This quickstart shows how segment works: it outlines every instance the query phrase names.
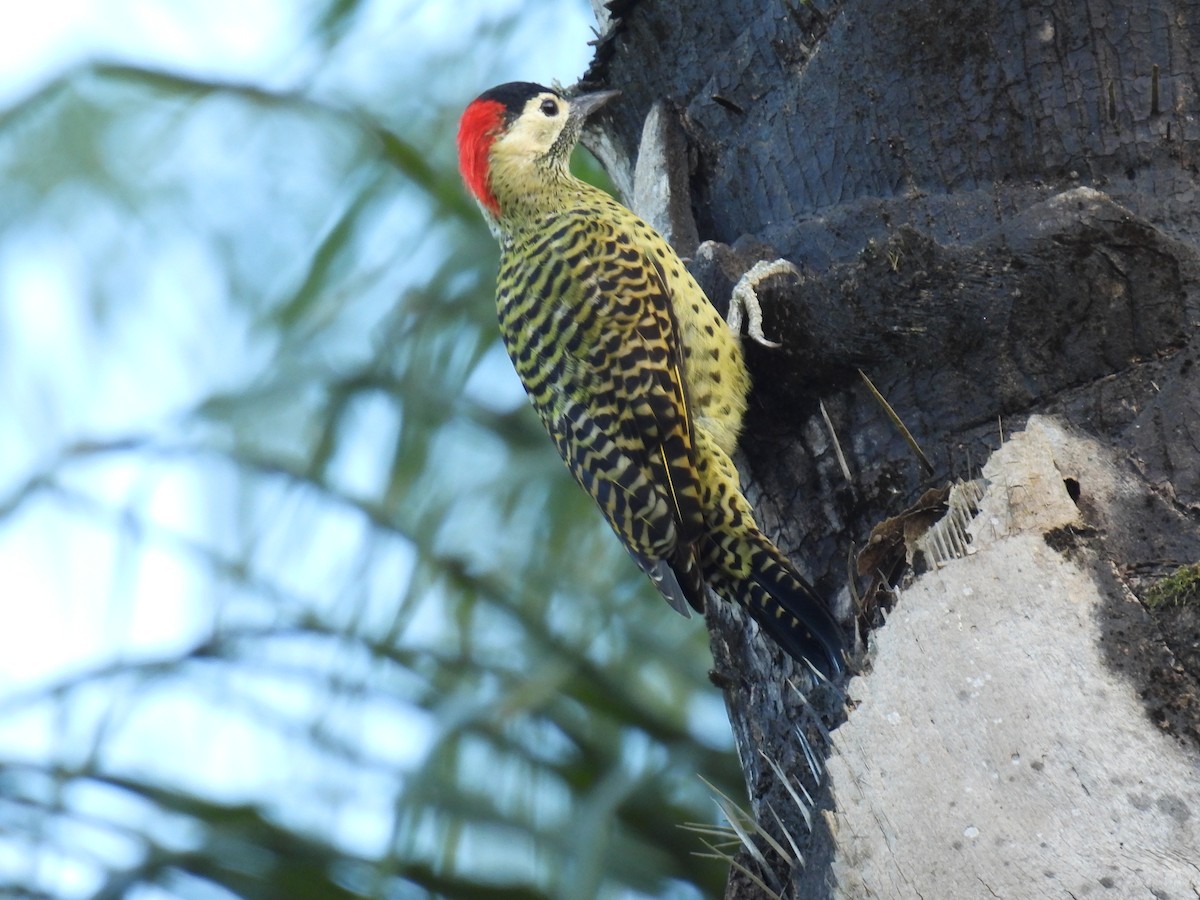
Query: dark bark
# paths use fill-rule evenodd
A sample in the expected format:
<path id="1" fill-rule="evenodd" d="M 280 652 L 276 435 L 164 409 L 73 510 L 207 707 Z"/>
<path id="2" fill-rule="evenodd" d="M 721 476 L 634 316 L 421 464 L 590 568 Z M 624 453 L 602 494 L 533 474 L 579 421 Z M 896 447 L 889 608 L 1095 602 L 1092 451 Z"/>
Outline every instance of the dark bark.
<path id="1" fill-rule="evenodd" d="M 693 4 L 618 2 L 585 82 L 623 91 L 604 124 L 614 165 L 634 158 L 644 116 L 662 98 L 676 111 L 690 144 L 692 205 L 701 238 L 732 246 L 696 268 L 712 298 L 726 298 L 731 281 L 755 259 L 783 255 L 806 272 L 801 283 L 779 283 L 764 296 L 766 334 L 784 342 L 783 350 L 748 347 L 756 387 L 742 448 L 760 520 L 828 596 L 845 595 L 848 552 L 865 544 L 873 526 L 915 502 L 926 488 L 977 475 L 983 460 L 1033 413 L 1052 413 L 1127 459 L 1128 509 L 1088 510 L 1088 484 L 1072 487 L 1093 530 L 1082 538 L 1137 592 L 1173 567 L 1200 559 L 1200 219 L 1200 7 L 1163 0 L 1135 8 L 1116 2 L 957 2 L 916 4 L 712 0 Z M 781 659 L 717 623 L 714 643 L 753 797 L 786 807 L 753 748 L 794 763 L 790 729 L 797 705 L 780 686 Z M 1156 722 L 1200 742 L 1195 668 L 1128 665 Z M 1149 641 L 1185 648 L 1196 640 L 1194 615 L 1162 635 L 1152 620 L 1115 613 L 1108 633 L 1114 662 Z M 934 463 L 930 477 L 858 377 L 860 368 L 876 383 Z M 844 478 L 818 404 L 823 402 L 854 478 Z"/>

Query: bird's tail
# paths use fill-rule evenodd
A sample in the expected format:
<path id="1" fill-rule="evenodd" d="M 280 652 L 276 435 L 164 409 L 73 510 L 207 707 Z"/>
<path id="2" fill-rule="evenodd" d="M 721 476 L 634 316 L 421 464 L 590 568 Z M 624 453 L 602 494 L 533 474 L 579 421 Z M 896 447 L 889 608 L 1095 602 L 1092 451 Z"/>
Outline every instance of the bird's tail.
<path id="1" fill-rule="evenodd" d="M 840 629 L 813 588 L 774 544 L 755 528 L 737 535 L 728 535 L 715 543 L 717 566 L 709 569 L 709 584 L 725 599 L 738 602 L 781 648 L 798 661 L 808 661 L 831 679 L 842 671 L 845 644 Z"/>

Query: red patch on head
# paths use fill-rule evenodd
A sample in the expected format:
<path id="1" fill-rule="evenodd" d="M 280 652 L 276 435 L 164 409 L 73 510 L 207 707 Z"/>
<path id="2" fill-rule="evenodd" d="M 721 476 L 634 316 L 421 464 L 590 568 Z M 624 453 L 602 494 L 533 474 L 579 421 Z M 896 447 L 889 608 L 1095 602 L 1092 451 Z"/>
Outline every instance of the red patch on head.
<path id="1" fill-rule="evenodd" d="M 505 108 L 503 104 L 494 100 L 476 100 L 468 106 L 461 117 L 457 138 L 460 172 L 468 188 L 479 201 L 495 215 L 499 216 L 499 205 L 488 184 L 489 152 L 493 141 L 503 128 Z"/>

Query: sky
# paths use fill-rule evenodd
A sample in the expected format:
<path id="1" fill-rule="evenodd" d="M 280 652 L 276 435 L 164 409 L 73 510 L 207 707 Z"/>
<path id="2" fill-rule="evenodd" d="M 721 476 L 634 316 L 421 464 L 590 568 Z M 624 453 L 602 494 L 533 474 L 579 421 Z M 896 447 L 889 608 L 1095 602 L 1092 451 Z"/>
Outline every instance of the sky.
<path id="1" fill-rule="evenodd" d="M 63 446 L 134 433 L 153 434 L 203 396 L 244 383 L 270 357 L 236 316 L 231 317 L 214 261 L 186 240 L 167 247 L 139 273 L 145 314 L 113 325 L 101 347 L 87 313 L 91 273 L 74 243 L 83 237 L 42 228 L 8 229 L 0 212 L 0 349 L 0 431 L 19 439 L 0 441 L 0 504 L 19 485 L 51 462 Z M 0 110 L 26 97 L 66 69 L 90 60 L 121 61 L 283 90 L 297 87 L 351 106 L 367 86 L 412 84 L 421 58 L 410 49 L 420 43 L 461 62 L 454 83 L 428 86 L 438 100 L 467 99 L 490 85 L 478 79 L 499 67 L 513 79 L 569 82 L 587 66 L 591 23 L 582 3 L 563 6 L 553 22 L 529 22 L 531 33 L 550 26 L 559 34 L 536 59 L 478 60 L 463 40 L 463 17 L 495 18 L 506 4 L 483 0 L 465 4 L 373 3 L 358 24 L 364 35 L 341 58 L 325 59 L 302 38 L 310 30 L 299 3 L 279 0 L 58 0 L 39 4 L 8 4 L 0 34 Z M 0 631 L 0 744 L 5 758 L 41 758 L 74 729 L 87 734 L 105 701 L 84 697 L 72 706 L 68 725 L 47 706 L 25 706 L 12 700 L 47 683 L 106 662 L 166 658 L 196 643 L 211 629 L 213 613 L 186 557 L 170 547 L 139 546 L 124 529 L 65 512 L 58 503 L 33 502 L 0 526 L 0 564 L 9 619 Z M 229 753 L 270 739 L 247 713 L 220 709 L 217 697 L 168 689 L 143 701 L 124 724 L 128 740 L 114 752 L 167 777 L 186 769 L 201 785 L 228 798 L 272 778 L 270 768 L 220 759 L 190 760 L 178 750 L 206 728 L 224 728 Z M 204 499 L 221 473 L 108 458 L 73 468 L 70 477 L 116 509 L 127 505 L 185 537 L 209 538 Z M 386 810 L 369 810 L 334 826 L 344 842 L 374 851 L 388 838 Z M 44 883 L 66 898 L 95 887 L 90 869 L 69 861 L 41 860 Z M 359 730 L 367 747 L 385 746 L 402 761 L 394 717 L 375 716 Z M 266 703 L 302 705 L 310 700 L 287 685 L 263 684 L 257 690 Z M 0 838 L 0 874 L 32 863 Z M 371 480 L 370 453 L 345 461 L 345 478 Z M 421 752 L 420 722 L 406 720 L 403 731 L 413 758 Z M 205 336 L 176 344 L 162 341 L 162 334 Z M 281 747 L 260 756 L 268 761 L 290 751 Z M 110 230 L 114 223 L 96 220 L 87 227 Z M 352 534 L 329 535 L 333 547 Z"/>
<path id="2" fill-rule="evenodd" d="M 218 321 L 224 304 L 210 262 L 182 248 L 153 261 L 147 288 L 158 302 L 144 304 L 145 315 L 120 323 L 99 347 L 91 337 L 94 324 L 86 314 L 90 272 L 75 243 L 88 237 L 40 228 L 10 231 L 0 250 L 0 322 L 19 350 L 0 362 L 9 401 L 6 427 L 20 428 L 26 440 L 0 446 L 0 480 L 4 493 L 49 462 L 64 444 L 156 429 L 163 419 L 209 390 L 218 369 L 233 383 L 240 378 L 211 356 L 200 378 L 195 360 L 163 359 L 161 333 L 221 328 L 224 360 L 237 339 L 237 323 Z M 198 612 L 188 596 L 189 574 L 177 558 L 150 551 L 136 580 L 143 597 L 132 597 L 122 623 L 113 621 L 111 603 L 98 602 L 97 586 L 119 584 L 120 533 L 74 517 L 65 519 L 48 504 L 35 504 L 0 534 L 0 568 L 24 612 L 17 627 L 0 631 L 0 685 L 29 685 L 131 650 L 153 653 L 179 647 L 196 634 Z M 117 0 L 66 0 L 50 4 L 21 4 L 5 12 L 6 26 L 0 30 L 0 103 L 8 105 L 33 92 L 62 71 L 91 59 L 119 60 L 238 79 L 256 79 L 267 73 L 285 48 L 298 42 L 301 27 L 286 3 L 142 3 Z M 91 483 L 106 498 L 120 502 L 143 474 L 134 467 L 106 464 Z M 174 483 L 154 502 L 187 529 L 192 484 Z"/>
<path id="3" fill-rule="evenodd" d="M 48 381 L 35 396 L 23 396 L 20 408 L 28 421 L 41 418 L 26 436 L 38 435 L 40 444 L 6 442 L 0 449 L 0 491 L 36 471 L 64 443 L 119 435 L 154 425 L 212 390 L 218 378 L 235 387 L 260 361 L 238 322 L 216 321 L 225 312 L 210 261 L 182 246 L 150 274 L 150 288 L 160 301 L 146 307 L 149 315 L 120 329 L 104 348 L 89 347 L 83 297 L 89 288 L 83 260 L 71 250 L 71 235 L 16 235 L 0 246 L 0 323 L 36 354 L 0 363 L 10 391 L 35 368 Z M 250 80 L 282 89 L 303 78 L 316 59 L 284 58 L 307 30 L 294 2 L 96 0 L 58 0 L 47 4 L 21 4 L 5 12 L 6 25 L 0 31 L 0 104 L 8 105 L 34 91 L 60 71 L 90 59 L 119 60 L 230 80 Z M 21 629 L 0 631 L 0 684 L 44 676 L 91 657 L 112 642 L 111 629 L 87 617 L 108 615 L 102 604 L 73 604 L 91 585 L 108 583 L 118 553 L 104 535 L 73 535 L 70 550 L 46 539 L 61 524 L 41 521 L 35 515 L 0 534 L 0 567 L 20 584 L 29 616 Z M 562 24 L 564 37 L 531 73 L 511 76 L 566 80 L 584 68 L 590 55 L 588 21 L 578 8 Z M 144 610 L 130 616 L 132 629 L 123 636 L 146 649 L 172 643 L 191 631 L 183 610 L 171 610 L 164 624 Z M 161 330 L 223 332 L 208 359 L 188 359 L 185 366 L 155 355 Z M 404 40 L 419 30 L 436 42 L 453 29 L 443 4 L 425 4 L 404 17 Z M 351 95 L 378 59 L 368 53 L 325 68 L 340 72 L 340 82 L 325 83 L 325 93 Z M 112 500 L 127 495 L 140 473 L 106 464 L 104 491 Z M 179 595 L 183 577 L 165 560 L 149 560 L 152 584 L 172 586 L 166 595 Z M 174 482 L 159 502 L 164 515 L 177 516 L 197 486 Z M 383 26 L 395 4 L 377 3 L 364 28 Z M 478 0 L 473 13 L 486 17 L 504 4 Z M 244 369 L 230 371 L 229 359 L 238 359 Z M 59 565 L 65 555 L 76 562 L 71 568 Z M 172 302 L 171 295 L 186 294 L 186 302 Z M 147 371 L 156 373 L 153 385 L 145 381 Z M 64 633 L 64 619 L 75 626 Z M 188 522 L 170 523 L 188 530 Z"/>
<path id="4" fill-rule="evenodd" d="M 303 21 L 294 14 L 303 5 L 265 0 L 251 4 L 228 0 L 158 0 L 154 3 L 135 0 L 59 0 L 44 4 L 9 4 L 4 12 L 5 26 L 0 32 L 0 101 L 12 102 L 68 66 L 93 58 L 134 60 L 197 73 L 209 73 L 232 77 L 270 77 L 271 70 L 278 70 L 276 80 L 285 80 L 288 74 L 278 55 L 285 49 L 296 45 L 303 34 Z"/>

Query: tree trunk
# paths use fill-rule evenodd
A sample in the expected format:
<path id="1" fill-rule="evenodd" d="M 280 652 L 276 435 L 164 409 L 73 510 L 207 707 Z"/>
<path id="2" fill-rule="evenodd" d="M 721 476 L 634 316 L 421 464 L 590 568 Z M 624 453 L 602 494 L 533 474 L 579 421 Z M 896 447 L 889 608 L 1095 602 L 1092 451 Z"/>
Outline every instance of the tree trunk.
<path id="1" fill-rule="evenodd" d="M 796 3 L 719 0 L 682 4 L 613 1 L 597 12 L 604 32 L 584 84 L 623 90 L 590 142 L 622 189 L 643 198 L 641 211 L 670 233 L 717 304 L 754 259 L 783 256 L 804 269 L 798 284 L 781 281 L 764 293 L 765 328 L 784 348 L 746 347 L 756 385 L 740 462 L 761 523 L 848 619 L 873 627 L 859 676 L 848 683 L 845 722 L 820 691 L 800 699 L 800 674 L 736 615 L 710 615 L 714 651 L 757 817 L 767 830 L 800 838 L 807 866 L 740 861 L 783 896 L 1075 896 L 1105 886 L 1123 896 L 1200 894 L 1200 616 L 1195 605 L 1148 611 L 1137 601 L 1156 580 L 1200 558 L 1200 216 L 1200 7 L 1158 0 L 1133 10 L 1115 2 Z M 825 741 L 814 712 L 836 727 L 819 799 L 832 811 L 807 827 L 773 765 L 802 781 L 808 771 L 796 724 L 811 744 Z M 933 463 L 930 473 L 858 372 L 867 374 Z M 957 480 L 975 483 L 949 522 L 917 541 L 951 504 L 947 489 Z M 763 890 L 735 870 L 727 896 L 760 896 Z M 850 579 L 847 558 L 863 547 Z"/>

